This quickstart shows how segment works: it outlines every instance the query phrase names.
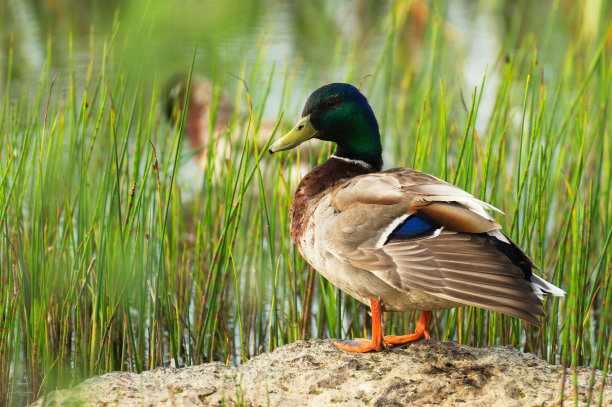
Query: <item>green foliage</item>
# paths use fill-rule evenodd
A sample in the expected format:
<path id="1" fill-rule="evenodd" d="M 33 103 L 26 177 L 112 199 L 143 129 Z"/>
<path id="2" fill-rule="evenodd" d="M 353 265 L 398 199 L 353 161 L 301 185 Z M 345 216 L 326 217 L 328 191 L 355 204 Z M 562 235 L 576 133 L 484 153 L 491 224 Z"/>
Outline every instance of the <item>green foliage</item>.
<path id="1" fill-rule="evenodd" d="M 259 353 L 299 339 L 362 336 L 369 323 L 363 307 L 318 276 L 296 252 L 290 239 L 288 211 L 301 172 L 329 156 L 328 145 L 271 156 L 266 155 L 265 144 L 290 128 L 309 92 L 325 82 L 344 80 L 358 85 L 365 73 L 374 74 L 361 85 L 380 122 L 387 166 L 411 166 L 454 183 L 506 212 L 496 218 L 541 268 L 541 275 L 568 292 L 566 298 L 545 300 L 548 317 L 540 329 L 499 314 L 467 307 L 435 313 L 431 337 L 479 346 L 509 344 L 567 366 L 585 365 L 609 371 L 612 351 L 612 199 L 612 147 L 609 122 L 612 81 L 609 11 L 602 5 L 596 15 L 586 7 L 555 2 L 544 18 L 525 29 L 514 17 L 531 11 L 504 5 L 495 10 L 505 31 L 499 54 L 473 90 L 464 91 L 459 41 L 446 4 L 439 4 L 420 17 L 404 2 L 396 2 L 379 21 L 366 20 L 359 36 L 340 36 L 326 59 L 326 70 L 291 60 L 282 65 L 270 61 L 266 31 L 258 38 L 259 48 L 247 50 L 232 66 L 216 45 L 220 37 L 205 37 L 193 60 L 193 72 L 205 72 L 212 80 L 217 97 L 228 89 L 237 111 L 229 127 L 210 140 L 205 173 L 186 180 L 181 177 L 194 157 L 182 137 L 182 121 L 175 125 L 164 120 L 159 99 L 168 66 L 155 70 L 155 59 L 134 53 L 133 38 L 155 40 L 171 29 L 151 32 L 155 24 L 128 7 L 128 27 L 115 15 L 115 26 L 101 39 L 92 35 L 88 44 L 90 58 L 84 71 L 75 68 L 72 37 L 68 41 L 68 70 L 54 70 L 50 38 L 38 87 L 27 88 L 11 82 L 16 68 L 11 47 L 5 54 L 0 117 L 0 403 L 19 405 L 56 388 L 74 385 L 84 378 L 114 370 L 140 371 L 166 365 L 184 366 L 215 360 L 238 364 Z M 416 314 L 387 314 L 385 324 L 388 334 L 405 334 L 413 329 Z M 194 46 L 184 53 L 172 52 L 177 71 L 189 72 Z M 336 20 L 313 19 L 309 8 L 301 20 L 299 7 L 292 16 L 303 24 Z M 219 9 L 207 17 L 213 27 L 228 17 Z M 209 126 L 214 130 L 219 101 L 212 103 Z M 313 39 L 329 38 L 329 23 Z M 415 34 L 416 18 L 423 18 L 421 31 Z M 219 147 L 223 142 L 231 146 L 229 154 Z M 364 37 L 374 45 L 360 48 Z M 163 7 L 150 13 L 161 17 Z M 274 117 L 266 128 L 265 117 Z"/>

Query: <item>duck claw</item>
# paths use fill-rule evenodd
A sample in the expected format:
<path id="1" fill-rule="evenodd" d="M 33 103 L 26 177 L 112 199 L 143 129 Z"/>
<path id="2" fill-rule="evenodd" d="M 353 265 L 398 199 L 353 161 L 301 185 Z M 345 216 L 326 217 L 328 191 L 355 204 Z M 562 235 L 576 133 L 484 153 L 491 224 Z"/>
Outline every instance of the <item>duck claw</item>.
<path id="1" fill-rule="evenodd" d="M 372 300 L 371 304 L 372 314 L 372 340 L 361 338 L 336 342 L 333 343 L 338 348 L 346 351 L 362 353 L 373 351 L 380 351 L 384 349 L 388 349 L 393 346 L 412 342 L 424 338 L 430 340 L 430 335 L 428 331 L 431 314 L 431 311 L 422 311 L 413 334 L 399 336 L 389 335 L 383 337 L 381 327 L 381 306 L 380 301 Z"/>
<path id="2" fill-rule="evenodd" d="M 391 335 L 384 336 L 384 341 L 390 345 L 398 345 L 416 341 L 420 339 L 424 338 L 429 341 L 431 335 L 426 331 L 422 331 L 420 332 L 416 332 L 413 334 L 399 336 L 395 336 Z"/>
<path id="3" fill-rule="evenodd" d="M 355 338 L 357 339 L 334 342 L 334 345 L 340 349 L 347 351 L 354 352 L 363 353 L 371 351 L 378 351 L 382 350 L 382 346 L 378 345 L 378 346 L 371 340 L 363 338 Z"/>
<path id="4" fill-rule="evenodd" d="M 424 338 L 429 341 L 430 335 L 428 331 L 431 312 L 429 311 L 423 311 L 420 316 L 413 334 L 399 336 L 387 335 L 389 336 L 384 336 L 383 341 L 391 345 L 396 345 L 403 344 L 415 341 Z"/>

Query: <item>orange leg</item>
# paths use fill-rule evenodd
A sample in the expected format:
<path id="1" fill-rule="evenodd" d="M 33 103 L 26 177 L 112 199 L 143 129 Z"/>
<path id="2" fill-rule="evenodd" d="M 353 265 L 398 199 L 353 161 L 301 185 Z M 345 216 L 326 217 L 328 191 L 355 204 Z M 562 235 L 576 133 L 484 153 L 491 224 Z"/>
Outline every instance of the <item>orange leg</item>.
<path id="1" fill-rule="evenodd" d="M 395 345 L 402 344 L 410 342 L 415 341 L 424 337 L 426 339 L 431 339 L 428 331 L 431 314 L 431 311 L 422 311 L 416 326 L 414 334 L 398 336 L 384 336 L 384 342 L 390 345 Z"/>
<path id="2" fill-rule="evenodd" d="M 372 322 L 372 341 L 364 338 L 359 338 L 352 340 L 343 341 L 334 343 L 335 346 L 343 350 L 362 353 L 372 351 L 380 351 L 385 346 L 382 334 L 381 318 L 382 312 L 381 301 L 371 300 Z"/>
<path id="3" fill-rule="evenodd" d="M 363 338 L 338 342 L 334 342 L 335 346 L 343 350 L 362 353 L 372 351 L 380 351 L 384 348 L 388 348 L 394 345 L 402 344 L 414 341 L 424 337 L 427 339 L 431 338 L 428 332 L 431 311 L 422 311 L 415 330 L 415 334 L 399 336 L 383 336 L 381 322 L 382 308 L 381 301 L 371 300 L 372 322 L 372 339 L 370 340 Z"/>

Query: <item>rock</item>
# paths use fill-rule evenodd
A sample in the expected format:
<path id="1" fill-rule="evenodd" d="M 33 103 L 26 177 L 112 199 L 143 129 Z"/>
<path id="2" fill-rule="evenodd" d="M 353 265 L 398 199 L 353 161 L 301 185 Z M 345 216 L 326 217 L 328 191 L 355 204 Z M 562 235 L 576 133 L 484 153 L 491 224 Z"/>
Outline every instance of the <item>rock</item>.
<path id="1" fill-rule="evenodd" d="M 256 357 L 237 367 L 228 367 L 220 363 L 212 363 L 179 369 L 159 368 L 139 374 L 122 372 L 110 373 L 89 379 L 72 389 L 51 392 L 44 401 L 45 406 L 81 405 L 86 406 L 199 406 L 203 405 L 290 406 L 403 406 L 408 405 L 431 406 L 487 406 L 556 406 L 561 399 L 563 368 L 548 363 L 533 354 L 525 354 L 510 346 L 474 348 L 452 342 L 420 341 L 379 353 L 356 354 L 338 350 L 331 340 L 313 340 L 308 342 L 300 341 L 278 348 L 273 352 Z M 566 373 L 563 398 L 570 406 L 576 393 L 581 406 L 590 397 L 595 406 L 603 396 L 603 405 L 612 405 L 612 378 L 606 378 L 602 393 L 602 371 L 595 371 L 593 388 L 588 387 L 594 370 L 587 368 L 576 368 L 577 388 L 570 368 Z M 33 406 L 44 405 L 40 398 Z"/>

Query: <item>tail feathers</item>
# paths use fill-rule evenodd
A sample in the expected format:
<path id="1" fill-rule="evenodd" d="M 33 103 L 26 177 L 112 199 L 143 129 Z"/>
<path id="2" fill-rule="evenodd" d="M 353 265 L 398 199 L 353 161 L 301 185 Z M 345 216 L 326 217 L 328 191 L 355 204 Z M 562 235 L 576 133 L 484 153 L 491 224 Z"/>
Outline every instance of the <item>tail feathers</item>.
<path id="1" fill-rule="evenodd" d="M 537 296 L 541 299 L 543 299 L 543 296 L 558 296 L 562 297 L 566 295 L 565 291 L 559 288 L 536 275 L 532 273 L 530 280 L 530 282 L 534 289 Z"/>

